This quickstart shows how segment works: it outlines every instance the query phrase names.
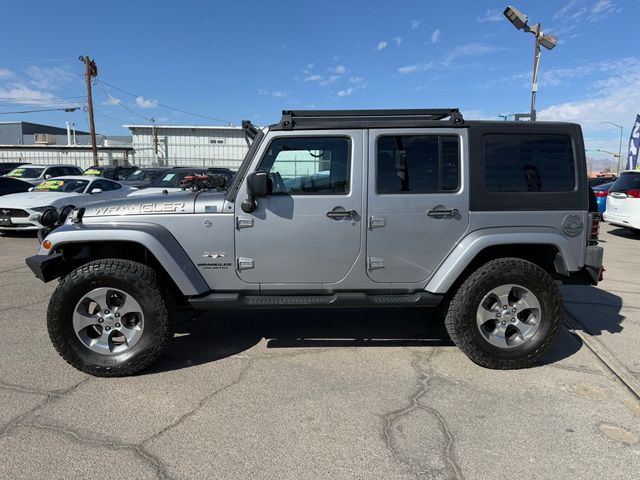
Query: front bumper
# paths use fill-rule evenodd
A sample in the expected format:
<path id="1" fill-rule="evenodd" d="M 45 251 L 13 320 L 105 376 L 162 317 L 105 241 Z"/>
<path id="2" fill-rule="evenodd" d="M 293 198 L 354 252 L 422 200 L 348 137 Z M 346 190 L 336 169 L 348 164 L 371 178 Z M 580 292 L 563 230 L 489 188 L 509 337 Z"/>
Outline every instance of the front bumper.
<path id="1" fill-rule="evenodd" d="M 45 283 L 61 276 L 62 268 L 64 264 L 63 253 L 55 253 L 50 255 L 36 255 L 25 258 L 25 261 L 27 265 L 37 277 Z"/>

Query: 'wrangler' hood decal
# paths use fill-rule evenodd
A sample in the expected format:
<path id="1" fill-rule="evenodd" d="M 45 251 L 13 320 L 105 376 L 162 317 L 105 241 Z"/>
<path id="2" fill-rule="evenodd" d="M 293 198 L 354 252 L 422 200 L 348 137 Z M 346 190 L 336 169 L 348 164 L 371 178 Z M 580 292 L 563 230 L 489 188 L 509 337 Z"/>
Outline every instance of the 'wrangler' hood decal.
<path id="1" fill-rule="evenodd" d="M 194 204 L 196 195 L 190 192 L 175 192 L 177 193 L 144 196 L 144 195 L 117 200 L 89 204 L 85 208 L 85 212 L 84 217 L 113 216 L 128 215 L 165 214 L 194 213 Z"/>

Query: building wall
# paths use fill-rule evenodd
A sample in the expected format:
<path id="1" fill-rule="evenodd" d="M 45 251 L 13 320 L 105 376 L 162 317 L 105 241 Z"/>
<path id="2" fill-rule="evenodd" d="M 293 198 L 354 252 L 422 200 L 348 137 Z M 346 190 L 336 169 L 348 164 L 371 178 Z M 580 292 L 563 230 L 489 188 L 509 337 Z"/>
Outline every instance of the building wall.
<path id="1" fill-rule="evenodd" d="M 22 162 L 36 164 L 68 164 L 80 166 L 82 168 L 88 168 L 94 164 L 91 148 L 81 147 L 75 147 L 64 149 L 52 147 L 30 148 L 12 148 L 0 146 L 0 162 Z M 120 165 L 135 164 L 135 159 L 131 150 L 127 151 L 122 149 L 109 149 L 101 146 L 98 151 L 99 165 Z"/>
<path id="2" fill-rule="evenodd" d="M 157 159 L 155 149 L 152 128 L 144 126 L 129 126 L 132 133 L 132 143 L 135 153 L 136 164 L 147 166 L 156 164 L 174 166 L 184 165 L 205 166 L 217 166 L 238 169 L 248 149 L 241 127 L 213 128 L 191 127 L 157 127 L 158 145 Z"/>

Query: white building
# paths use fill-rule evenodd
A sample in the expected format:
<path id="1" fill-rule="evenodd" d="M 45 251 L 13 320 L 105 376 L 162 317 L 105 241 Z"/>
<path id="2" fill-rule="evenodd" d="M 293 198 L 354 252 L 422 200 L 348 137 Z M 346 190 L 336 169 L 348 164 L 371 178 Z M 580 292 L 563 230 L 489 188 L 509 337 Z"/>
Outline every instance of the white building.
<path id="1" fill-rule="evenodd" d="M 159 165 L 164 166 L 178 166 L 182 165 L 227 167 L 236 170 L 242 161 L 248 149 L 241 127 L 229 126 L 203 126 L 189 125 L 185 126 L 163 125 L 124 125 L 132 133 L 132 145 L 135 157 L 135 164 L 143 166 Z"/>

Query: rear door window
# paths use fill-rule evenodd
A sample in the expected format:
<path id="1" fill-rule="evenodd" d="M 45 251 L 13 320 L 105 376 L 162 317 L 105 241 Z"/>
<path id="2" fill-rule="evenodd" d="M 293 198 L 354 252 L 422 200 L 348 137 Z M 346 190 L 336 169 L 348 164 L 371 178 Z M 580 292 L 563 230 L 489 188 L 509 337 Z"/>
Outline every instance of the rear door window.
<path id="1" fill-rule="evenodd" d="M 633 172 L 622 172 L 619 178 L 615 181 L 610 190 L 612 192 L 621 192 L 625 193 L 630 190 L 636 189 L 640 189 L 640 172 L 637 173 Z"/>

